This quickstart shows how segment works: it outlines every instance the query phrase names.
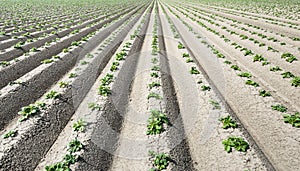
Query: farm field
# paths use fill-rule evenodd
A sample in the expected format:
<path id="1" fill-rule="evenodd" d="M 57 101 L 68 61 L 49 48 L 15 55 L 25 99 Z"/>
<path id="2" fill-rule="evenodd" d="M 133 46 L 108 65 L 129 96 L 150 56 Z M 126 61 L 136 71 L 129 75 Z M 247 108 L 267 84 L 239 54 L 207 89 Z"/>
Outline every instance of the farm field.
<path id="1" fill-rule="evenodd" d="M 263 0 L 248 1 L 242 0 L 190 0 L 186 1 L 172 0 L 120 0 L 66 0 L 41 1 L 37 0 L 1 0 L 0 16 L 0 170 L 49 171 L 67 171 L 71 170 L 86 171 L 158 171 L 162 170 L 183 171 L 204 171 L 209 170 L 232 171 L 296 171 L 300 169 L 300 2 L 296 0 L 287 1 Z"/>

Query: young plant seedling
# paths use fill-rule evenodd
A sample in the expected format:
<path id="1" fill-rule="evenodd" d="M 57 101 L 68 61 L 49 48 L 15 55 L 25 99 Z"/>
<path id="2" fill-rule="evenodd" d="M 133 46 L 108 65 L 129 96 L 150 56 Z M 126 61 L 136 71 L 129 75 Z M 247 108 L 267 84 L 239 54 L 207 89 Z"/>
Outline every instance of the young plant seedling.
<path id="1" fill-rule="evenodd" d="M 101 79 L 102 86 L 103 85 L 108 85 L 113 82 L 113 78 L 114 78 L 112 74 L 107 74 L 106 76 Z"/>
<path id="2" fill-rule="evenodd" d="M 61 95 L 61 94 L 55 91 L 52 90 L 46 94 L 45 98 L 48 99 L 56 99 L 60 97 Z"/>
<path id="3" fill-rule="evenodd" d="M 185 48 L 183 44 L 180 42 L 178 44 L 178 49 L 184 49 Z"/>
<path id="4" fill-rule="evenodd" d="M 195 68 L 197 67 L 191 67 L 190 73 L 193 74 L 200 74 L 200 72 Z"/>
<path id="5" fill-rule="evenodd" d="M 110 69 L 111 72 L 113 72 L 117 70 L 119 68 L 115 65 L 112 65 Z"/>
<path id="6" fill-rule="evenodd" d="M 215 101 L 211 100 L 209 100 L 209 102 L 213 107 L 213 109 L 221 109 L 221 107 L 219 103 Z"/>
<path id="7" fill-rule="evenodd" d="M 101 108 L 101 106 L 100 105 L 93 102 L 92 103 L 88 103 L 88 108 L 92 110 L 92 111 L 97 110 L 99 111 Z"/>
<path id="8" fill-rule="evenodd" d="M 60 162 L 53 164 L 45 167 L 45 171 L 71 171 L 71 170 L 67 164 L 63 162 Z"/>
<path id="9" fill-rule="evenodd" d="M 158 78 L 159 76 L 157 72 L 152 72 L 150 75 L 151 77 Z"/>
<path id="10" fill-rule="evenodd" d="M 80 132 L 84 132 L 85 128 L 85 127 L 87 124 L 83 119 L 79 119 L 77 122 L 72 125 L 74 131 Z"/>
<path id="11" fill-rule="evenodd" d="M 265 62 L 262 62 L 262 66 L 269 65 L 271 63 L 267 61 L 263 61 Z"/>
<path id="12" fill-rule="evenodd" d="M 193 59 L 189 58 L 187 58 L 186 61 L 186 63 L 189 63 L 194 62 Z"/>
<path id="13" fill-rule="evenodd" d="M 86 60 L 81 60 L 80 63 L 81 65 L 85 65 L 89 63 L 90 62 L 84 61 Z"/>
<path id="14" fill-rule="evenodd" d="M 162 99 L 162 98 L 159 94 L 152 92 L 151 91 L 147 97 L 147 99 L 154 98 L 158 100 Z"/>
<path id="15" fill-rule="evenodd" d="M 271 93 L 265 90 L 259 90 L 259 95 L 263 97 L 267 97 L 271 96 Z"/>
<path id="16" fill-rule="evenodd" d="M 253 58 L 253 62 L 257 62 L 258 61 L 259 62 L 268 60 L 264 58 L 263 59 L 262 55 L 260 55 L 256 54 Z"/>
<path id="17" fill-rule="evenodd" d="M 300 117 L 299 112 L 295 112 L 297 113 L 291 115 L 289 114 L 285 114 L 283 115 L 284 119 L 285 124 L 286 123 L 290 123 L 293 127 L 295 127 L 299 128 L 300 126 Z"/>
<path id="18" fill-rule="evenodd" d="M 41 63 L 44 64 L 48 64 L 54 62 L 54 60 L 52 59 L 44 59 L 46 60 L 42 60 Z"/>
<path id="19" fill-rule="evenodd" d="M 182 56 L 184 58 L 190 57 L 191 56 L 187 53 L 183 53 Z"/>
<path id="20" fill-rule="evenodd" d="M 279 105 L 273 105 L 271 106 L 273 110 L 275 110 L 281 112 L 282 112 L 282 113 L 287 111 L 287 107 L 286 107 L 282 105 L 278 104 Z"/>
<path id="21" fill-rule="evenodd" d="M 222 143 L 224 146 L 226 152 L 229 153 L 233 150 L 231 149 L 234 148 L 238 151 L 246 152 L 249 147 L 249 145 L 243 138 L 239 137 L 234 137 L 232 136 L 227 139 L 222 141 Z"/>
<path id="22" fill-rule="evenodd" d="M 81 142 L 79 140 L 75 139 L 76 140 L 71 140 L 73 141 L 69 142 L 68 147 L 68 151 L 72 153 L 79 151 L 83 148 L 83 146 Z"/>
<path id="23" fill-rule="evenodd" d="M 124 57 L 128 54 L 126 52 L 122 51 L 116 54 L 116 60 L 118 61 L 125 60 L 125 58 Z"/>
<path id="24" fill-rule="evenodd" d="M 149 135 L 159 134 L 163 132 L 164 130 L 163 124 L 170 124 L 168 119 L 167 116 L 160 111 L 156 110 L 151 110 L 151 115 L 148 120 L 147 130 L 146 134 Z"/>
<path id="25" fill-rule="evenodd" d="M 297 87 L 300 86 L 300 77 L 299 76 L 295 76 L 291 81 L 292 85 L 293 86 Z"/>
<path id="26" fill-rule="evenodd" d="M 158 170 L 158 171 L 162 170 L 167 169 L 168 166 L 170 161 L 171 161 L 171 159 L 168 154 L 164 153 L 165 152 L 160 153 L 156 153 L 152 151 L 150 151 L 149 154 L 154 158 L 153 163 L 153 164 L 155 168 L 152 168 L 153 171 Z"/>
<path id="27" fill-rule="evenodd" d="M 202 91 L 210 91 L 212 89 L 208 86 L 202 85 L 201 88 Z"/>
<path id="28" fill-rule="evenodd" d="M 236 70 L 240 71 L 241 70 L 237 65 L 233 65 L 230 67 L 234 70 Z"/>
<path id="29" fill-rule="evenodd" d="M 30 104 L 30 105 L 23 107 L 22 107 L 21 111 L 18 112 L 19 115 L 23 115 L 22 116 L 19 120 L 21 122 L 27 119 L 28 119 L 28 117 L 32 116 L 39 113 L 40 111 L 39 107 L 34 104 Z"/>
<path id="30" fill-rule="evenodd" d="M 153 87 L 157 87 L 161 86 L 160 83 L 156 82 L 153 82 L 148 85 L 151 90 Z"/>
<path id="31" fill-rule="evenodd" d="M 69 86 L 71 84 L 68 82 L 61 81 L 60 83 L 59 81 L 59 87 L 61 88 L 65 88 Z"/>
<path id="32" fill-rule="evenodd" d="M 4 134 L 3 137 L 5 139 L 11 137 L 15 137 L 17 135 L 17 131 L 15 130 L 10 130 L 10 131 Z"/>
<path id="33" fill-rule="evenodd" d="M 154 65 L 155 64 L 158 62 L 158 59 L 156 58 L 152 58 L 151 61 Z"/>
<path id="34" fill-rule="evenodd" d="M 228 114 L 228 116 L 220 118 L 219 121 L 222 122 L 223 126 L 221 127 L 224 129 L 233 128 L 237 128 L 237 124 L 235 120 L 233 120 Z"/>
<path id="35" fill-rule="evenodd" d="M 254 81 L 251 80 L 247 80 L 246 83 L 246 85 L 250 85 L 255 87 L 259 87 L 259 84 Z"/>
<path id="36" fill-rule="evenodd" d="M 63 159 L 64 159 L 64 163 L 69 166 L 69 165 L 73 164 L 78 160 L 78 156 L 76 155 L 70 154 L 66 154 Z"/>
<path id="37" fill-rule="evenodd" d="M 283 77 L 284 78 L 292 78 L 296 76 L 294 75 L 290 72 L 285 72 L 281 74 Z"/>
<path id="38" fill-rule="evenodd" d="M 253 55 L 254 53 L 250 50 L 246 50 L 244 54 L 244 56 Z"/>
<path id="39" fill-rule="evenodd" d="M 232 62 L 227 60 L 225 60 L 224 63 L 229 65 L 233 63 Z"/>
<path id="40" fill-rule="evenodd" d="M 241 77 L 251 78 L 252 76 L 252 74 L 247 72 L 244 72 L 239 74 L 237 75 Z"/>
<path id="41" fill-rule="evenodd" d="M 100 86 L 98 89 L 98 94 L 103 96 L 107 96 L 111 94 L 111 91 L 109 86 L 101 85 Z"/>
<path id="42" fill-rule="evenodd" d="M 289 53 L 284 53 L 281 55 L 281 59 L 282 58 L 286 59 L 287 62 L 292 63 L 293 61 L 297 61 L 297 59 L 293 54 Z"/>
<path id="43" fill-rule="evenodd" d="M 150 69 L 153 71 L 159 71 L 160 69 L 160 67 L 158 66 L 154 66 Z"/>
<path id="44" fill-rule="evenodd" d="M 5 67 L 10 65 L 10 62 L 6 61 L 0 61 L 0 66 Z"/>
<path id="45" fill-rule="evenodd" d="M 276 67 L 272 67 L 271 66 L 270 71 L 276 72 L 277 71 L 282 71 L 282 69 L 278 66 L 274 66 Z"/>
<path id="46" fill-rule="evenodd" d="M 70 73 L 69 76 L 69 78 L 73 78 L 77 77 L 77 74 L 75 73 Z"/>

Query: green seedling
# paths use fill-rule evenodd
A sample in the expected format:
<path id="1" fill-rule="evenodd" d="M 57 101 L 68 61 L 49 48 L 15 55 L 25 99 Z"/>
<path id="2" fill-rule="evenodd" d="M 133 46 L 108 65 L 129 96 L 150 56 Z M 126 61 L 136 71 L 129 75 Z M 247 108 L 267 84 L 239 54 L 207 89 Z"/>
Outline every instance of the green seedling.
<path id="1" fill-rule="evenodd" d="M 294 77 L 293 78 L 291 81 L 292 85 L 293 86 L 297 87 L 300 86 L 300 77 L 298 76 L 296 76 Z"/>
<path id="2" fill-rule="evenodd" d="M 68 48 L 64 48 L 62 52 L 64 53 L 68 53 L 69 52 Z"/>
<path id="3" fill-rule="evenodd" d="M 228 114 L 228 116 L 220 118 L 219 121 L 223 124 L 222 128 L 224 129 L 233 128 L 237 128 L 238 125 L 237 124 L 235 120 L 233 120 Z"/>
<path id="4" fill-rule="evenodd" d="M 209 100 L 209 102 L 213 107 L 213 109 L 221 109 L 221 107 L 219 103 L 215 101 L 211 100 Z"/>
<path id="5" fill-rule="evenodd" d="M 71 44 L 71 46 L 79 46 L 81 43 L 78 41 L 73 41 Z"/>
<path id="6" fill-rule="evenodd" d="M 210 91 L 211 89 L 211 87 L 203 85 L 201 87 L 202 92 L 203 91 Z"/>
<path id="7" fill-rule="evenodd" d="M 83 119 L 79 119 L 77 122 L 72 125 L 74 131 L 80 132 L 84 132 L 85 128 L 85 127 L 87 124 Z"/>
<path id="8" fill-rule="evenodd" d="M 59 81 L 59 87 L 61 88 L 65 88 L 69 86 L 71 84 L 68 82 L 61 81 L 60 83 Z"/>
<path id="9" fill-rule="evenodd" d="M 46 94 L 45 98 L 48 99 L 56 99 L 60 97 L 61 95 L 61 94 L 55 91 L 52 90 Z"/>
<path id="10" fill-rule="evenodd" d="M 151 90 L 153 87 L 157 87 L 161 86 L 160 83 L 156 82 L 153 82 L 149 84 L 148 85 Z"/>
<path id="11" fill-rule="evenodd" d="M 282 69 L 278 66 L 273 66 L 275 67 L 271 67 L 270 70 L 271 71 L 275 72 L 278 71 L 282 71 Z"/>
<path id="12" fill-rule="evenodd" d="M 113 82 L 113 80 L 114 76 L 111 74 L 107 74 L 106 76 L 101 79 L 102 86 L 103 85 L 108 85 Z"/>
<path id="13" fill-rule="evenodd" d="M 70 142 L 69 141 L 68 147 L 68 151 L 72 153 L 79 151 L 83 148 L 83 146 L 81 142 L 78 140 L 76 139 L 74 140 Z"/>
<path id="14" fill-rule="evenodd" d="M 39 50 L 35 47 L 34 47 L 30 49 L 30 52 L 38 52 Z"/>
<path id="15" fill-rule="evenodd" d="M 286 59 L 287 62 L 292 63 L 293 61 L 297 61 L 297 58 L 293 55 L 290 53 L 284 53 L 281 55 L 281 59 L 282 58 Z"/>
<path id="16" fill-rule="evenodd" d="M 267 61 L 267 59 L 263 58 L 262 55 L 260 55 L 256 54 L 253 58 L 253 62 L 258 62 L 256 61 L 260 62 L 263 61 Z"/>
<path id="17" fill-rule="evenodd" d="M 236 70 L 240 71 L 241 70 L 237 65 L 233 65 L 230 67 L 234 70 Z"/>
<path id="18" fill-rule="evenodd" d="M 246 83 L 246 85 L 250 85 L 255 87 L 259 87 L 259 84 L 254 81 L 251 80 L 247 80 Z"/>
<path id="19" fill-rule="evenodd" d="M 28 119 L 28 117 L 38 114 L 40 111 L 39 107 L 34 104 L 31 104 L 27 106 L 21 108 L 21 111 L 18 112 L 19 115 L 23 115 L 22 116 L 19 121 L 21 122 L 27 119 Z"/>
<path id="20" fill-rule="evenodd" d="M 61 57 L 57 55 L 55 55 L 51 57 L 53 58 L 51 59 L 61 59 Z"/>
<path id="21" fill-rule="evenodd" d="M 183 44 L 180 42 L 178 44 L 178 49 L 184 49 L 185 48 Z"/>
<path id="22" fill-rule="evenodd" d="M 189 58 L 187 58 L 186 61 L 186 63 L 189 63 L 194 62 L 193 59 Z"/>
<path id="23" fill-rule="evenodd" d="M 300 126 L 300 117 L 299 112 L 295 112 L 297 113 L 291 115 L 289 114 L 285 114 L 283 115 L 284 121 L 285 123 L 289 123 L 294 127 L 295 127 L 299 128 Z"/>
<path id="24" fill-rule="evenodd" d="M 159 71 L 160 69 L 160 67 L 158 66 L 154 66 L 150 69 L 153 71 Z"/>
<path id="25" fill-rule="evenodd" d="M 111 91 L 109 86 L 101 85 L 100 86 L 98 89 L 98 94 L 103 96 L 107 96 L 111 94 Z"/>
<path id="26" fill-rule="evenodd" d="M 98 104 L 91 102 L 93 103 L 88 103 L 88 108 L 92 110 L 92 111 L 97 110 L 99 111 L 101 108 L 102 107 Z"/>
<path id="27" fill-rule="evenodd" d="M 166 169 L 168 167 L 169 163 L 171 160 L 171 158 L 166 153 L 162 152 L 163 153 L 155 154 L 153 155 L 155 156 L 151 156 L 154 158 L 153 164 L 155 167 L 155 169 L 153 167 L 153 170 L 159 170 L 158 171 Z"/>
<path id="28" fill-rule="evenodd" d="M 63 159 L 64 159 L 64 163 L 67 165 L 69 165 L 73 164 L 78 160 L 78 156 L 76 155 L 70 154 L 66 154 Z"/>
<path id="29" fill-rule="evenodd" d="M 8 61 L 0 61 L 0 66 L 1 66 L 5 67 L 10 65 L 10 62 Z"/>
<path id="30" fill-rule="evenodd" d="M 182 56 L 184 58 L 189 57 L 191 56 L 187 53 L 183 53 Z"/>
<path id="31" fill-rule="evenodd" d="M 224 63 L 229 65 L 233 63 L 232 62 L 227 60 L 225 60 Z"/>
<path id="32" fill-rule="evenodd" d="M 15 130 L 10 130 L 10 131 L 4 134 L 3 137 L 5 139 L 11 137 L 15 137 L 17 135 L 17 131 Z"/>
<path id="33" fill-rule="evenodd" d="M 124 51 L 122 51 L 116 54 L 116 60 L 118 61 L 125 60 L 125 58 L 124 57 L 128 54 Z"/>
<path id="34" fill-rule="evenodd" d="M 147 95 L 147 99 L 154 98 L 158 100 L 163 98 L 158 94 L 153 92 L 150 92 L 148 96 Z"/>
<path id="35" fill-rule="evenodd" d="M 68 165 L 62 162 L 57 162 L 59 163 L 56 163 L 52 165 L 46 166 L 45 169 L 47 171 L 71 171 L 71 170 Z"/>
<path id="36" fill-rule="evenodd" d="M 159 77 L 158 73 L 154 72 L 153 71 L 150 75 L 151 77 L 158 78 Z"/>
<path id="37" fill-rule="evenodd" d="M 152 58 L 151 61 L 154 65 L 155 64 L 158 62 L 158 59 L 156 58 Z"/>
<path id="38" fill-rule="evenodd" d="M 147 130 L 146 134 L 149 135 L 159 134 L 163 132 L 164 130 L 163 124 L 169 124 L 169 121 L 166 115 L 161 112 L 157 110 L 151 110 L 151 115 L 148 120 Z"/>
<path id="39" fill-rule="evenodd" d="M 262 66 L 269 65 L 270 63 L 271 62 L 264 61 L 263 63 L 262 61 Z"/>
<path id="40" fill-rule="evenodd" d="M 118 68 L 116 65 L 112 65 L 110 69 L 111 72 L 113 72 L 119 69 Z"/>
<path id="41" fill-rule="evenodd" d="M 283 77 L 284 78 L 292 78 L 296 76 L 294 75 L 290 72 L 285 72 L 281 74 Z"/>
<path id="42" fill-rule="evenodd" d="M 77 74 L 75 73 L 70 73 L 69 76 L 69 78 L 73 78 L 77 77 Z"/>
<path id="43" fill-rule="evenodd" d="M 244 54 L 244 56 L 253 55 L 254 53 L 250 50 L 246 50 Z"/>
<path id="44" fill-rule="evenodd" d="M 48 64 L 54 62 L 54 60 L 52 59 L 44 59 L 46 60 L 42 60 L 41 63 L 44 64 Z"/>
<path id="45" fill-rule="evenodd" d="M 239 74 L 237 75 L 241 77 L 251 78 L 252 76 L 252 74 L 247 72 L 244 72 Z"/>
<path id="46" fill-rule="evenodd" d="M 249 145 L 243 138 L 239 137 L 234 137 L 232 136 L 227 139 L 222 141 L 222 143 L 224 146 L 226 152 L 230 153 L 232 150 L 232 148 L 234 148 L 238 151 L 246 152 L 249 147 Z"/>
<path id="47" fill-rule="evenodd" d="M 259 90 L 259 95 L 263 97 L 267 97 L 271 96 L 271 93 L 265 90 Z"/>
<path id="48" fill-rule="evenodd" d="M 286 107 L 283 105 L 277 104 L 279 105 L 272 105 L 271 107 L 272 109 L 277 111 L 282 112 L 282 113 L 287 111 L 287 107 Z"/>
<path id="49" fill-rule="evenodd" d="M 197 67 L 191 67 L 190 73 L 193 74 L 200 74 L 200 72 L 195 68 Z"/>
<path id="50" fill-rule="evenodd" d="M 89 63 L 90 62 L 84 61 L 86 60 L 81 60 L 80 63 L 81 65 L 85 65 Z"/>

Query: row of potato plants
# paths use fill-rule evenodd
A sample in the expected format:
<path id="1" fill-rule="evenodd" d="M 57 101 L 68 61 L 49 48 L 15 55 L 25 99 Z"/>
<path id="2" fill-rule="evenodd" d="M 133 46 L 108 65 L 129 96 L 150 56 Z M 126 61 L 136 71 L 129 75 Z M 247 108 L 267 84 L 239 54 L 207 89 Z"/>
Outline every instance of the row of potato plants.
<path id="1" fill-rule="evenodd" d="M 152 55 L 151 61 L 152 65 L 150 75 L 151 79 L 151 83 L 147 85 L 149 89 L 149 93 L 147 97 L 148 103 L 152 103 L 151 102 L 150 98 L 160 102 L 163 100 L 163 96 L 161 94 L 161 83 L 160 65 L 159 67 L 160 62 L 158 56 L 159 51 L 158 32 L 158 8 L 156 3 L 155 13 L 154 20 L 152 35 L 152 39 L 151 46 L 152 50 L 151 57 Z M 170 121 L 168 117 L 160 110 L 154 109 L 150 109 L 150 115 L 148 119 L 147 130 L 146 135 L 151 136 L 161 134 L 166 130 L 165 126 L 170 125 Z M 167 153 L 163 152 L 156 152 L 153 150 L 149 150 L 149 155 L 152 162 L 153 167 L 148 171 L 158 171 L 166 169 L 169 165 L 171 158 Z"/>
<path id="2" fill-rule="evenodd" d="M 259 87 L 259 84 L 256 82 L 250 79 L 252 76 L 252 74 L 248 72 L 241 72 L 241 69 L 236 65 L 231 65 L 232 63 L 231 61 L 225 60 L 224 63 L 232 66 L 229 67 L 236 71 L 240 71 L 241 73 L 238 74 L 238 76 L 247 78 L 245 84 L 248 85 L 256 87 Z M 284 114 L 283 117 L 283 121 L 290 124 L 294 127 L 300 127 L 300 119 L 299 112 L 295 112 L 295 114 Z M 292 86 L 296 87 L 300 85 L 300 78 L 295 76 L 290 72 L 285 72 L 281 74 L 283 77 L 284 78 L 294 78 L 291 80 Z M 271 106 L 272 109 L 281 112 L 287 112 L 287 108 L 283 105 L 279 104 L 275 104 Z M 262 89 L 258 91 L 260 96 L 264 97 L 268 97 L 272 94 L 268 91 Z M 216 55 L 217 53 L 217 57 L 220 58 L 225 58 L 225 55 L 224 55 L 217 50 L 212 46 L 209 46 Z M 259 55 L 255 55 L 253 59 L 253 62 L 260 61 L 265 61 L 263 60 L 257 59 L 262 56 Z M 272 71 L 276 71 L 278 67 L 273 67 L 269 69 Z"/>
<path id="3" fill-rule="evenodd" d="M 37 101 L 39 102 L 22 107 L 20 111 L 17 113 L 22 116 L 21 117 L 18 121 L 22 122 L 42 112 L 47 109 L 47 105 L 45 102 L 41 102 Z M 49 64 L 57 61 L 63 58 L 63 57 L 65 53 L 69 53 L 78 46 L 85 43 L 93 36 L 98 32 L 96 31 L 95 31 L 84 37 L 85 41 L 77 42 L 73 42 L 69 47 L 64 49 L 61 53 L 61 54 L 53 56 L 51 59 L 47 59 L 42 61 L 41 63 L 44 64 Z M 45 94 L 45 99 L 58 99 L 61 97 L 61 93 L 60 93 L 56 91 L 52 90 Z M 70 81 L 62 81 L 58 82 L 59 87 L 62 88 L 66 88 L 70 86 L 72 81 L 68 80 Z M 9 131 L 2 136 L 6 138 L 16 136 L 17 130 L 11 130 Z M 73 79 L 77 77 L 79 73 L 73 72 L 71 71 L 68 76 L 69 79 Z M 24 86 L 24 82 L 23 82 L 19 80 L 15 80 L 17 81 L 10 82 L 9 85 L 19 84 Z M 81 60 L 78 64 L 82 66 L 90 63 L 85 60 Z M 111 38 L 107 38 L 104 42 L 103 44 L 108 45 L 109 41 L 113 40 Z M 86 59 L 90 59 L 95 57 L 94 56 L 90 54 L 86 54 Z M 75 68 L 75 72 L 80 70 L 79 66 L 78 68 Z M 115 36 L 116 32 L 115 32 L 111 34 L 111 36 Z M 122 27 L 118 29 L 119 33 L 122 29 Z M 124 22 L 123 27 L 127 24 L 125 23 Z"/>
<path id="4" fill-rule="evenodd" d="M 237 27 L 236 23 L 237 24 L 244 25 L 250 27 L 259 31 L 264 31 L 257 35 L 260 36 L 262 38 L 266 38 L 268 37 L 263 34 L 267 32 L 269 32 L 267 33 L 279 35 L 282 37 L 287 37 L 285 34 L 281 33 L 278 32 L 274 30 L 271 31 L 267 29 L 264 29 L 259 26 L 254 24 L 250 24 L 245 22 L 239 21 L 235 19 L 228 17 L 215 13 L 211 14 L 210 12 L 202 11 L 204 10 L 199 10 L 199 8 L 195 7 L 188 6 L 191 7 L 188 9 L 193 9 L 194 11 L 204 15 L 212 17 L 212 15 L 221 18 L 223 18 L 218 20 L 222 21 L 222 19 L 233 22 L 231 23 L 233 24 L 228 23 L 232 26 L 236 26 Z M 293 41 L 299 41 L 300 39 L 299 37 L 288 37 Z M 278 40 L 273 38 L 274 37 L 270 37 L 270 41 L 271 40 L 274 42 L 279 42 Z M 241 27 L 241 29 L 245 31 L 247 30 L 243 27 Z M 281 45 L 285 45 L 285 42 L 281 42 Z M 250 33 L 256 34 L 256 32 L 252 32 Z M 214 18 L 213 18 L 214 20 L 216 19 Z M 236 24 L 234 24 L 235 22 Z"/>
<path id="5" fill-rule="evenodd" d="M 228 138 L 223 140 L 222 143 L 224 146 L 225 151 L 228 153 L 232 152 L 233 148 L 238 151 L 245 152 L 249 149 L 249 145 L 244 139 L 244 138 L 236 136 L 229 136 Z M 238 127 L 238 125 L 235 120 L 232 119 L 230 115 L 227 115 L 229 116 L 219 118 L 221 119 L 218 120 L 223 124 L 222 128 L 224 129 L 228 129 L 230 128 L 234 129 Z M 185 53 L 182 53 L 182 58 L 186 59 L 186 63 L 194 63 L 194 61 L 181 42 L 179 42 L 178 47 L 178 49 L 183 49 L 181 50 Z M 199 80 L 197 82 L 202 91 L 210 91 L 211 89 L 212 88 L 208 85 L 204 84 L 205 80 Z M 190 74 L 195 75 L 195 79 L 197 79 L 197 75 L 200 74 L 201 76 L 201 72 L 196 68 L 198 67 L 194 64 L 193 65 L 195 66 L 191 66 L 190 73 Z M 214 110 L 219 110 L 221 109 L 221 105 L 217 102 L 214 100 L 212 100 L 210 98 L 209 102 L 213 107 Z M 173 24 L 171 20 L 169 20 L 170 26 Z M 179 18 L 182 22 L 184 22 L 183 20 Z M 170 12 L 173 12 L 170 10 L 169 8 Z M 188 25 L 187 28 L 189 28 Z"/>
<path id="6" fill-rule="evenodd" d="M 233 46 L 235 46 L 235 49 L 241 48 L 240 49 L 241 52 L 245 51 L 244 54 L 244 56 L 249 56 L 256 55 L 253 58 L 253 62 L 260 61 L 262 61 L 262 66 L 265 66 L 271 64 L 271 63 L 267 61 L 267 59 L 262 57 L 262 55 L 258 54 L 255 55 L 250 49 L 244 48 L 240 45 L 239 46 L 238 44 L 234 42 L 230 44 Z M 298 87 L 300 84 L 300 77 L 298 76 L 296 76 L 289 71 L 282 72 L 283 78 L 292 78 L 292 80 L 290 80 L 291 84 L 291 86 Z M 194 19 L 199 25 L 207 29 L 207 31 L 209 31 L 213 33 L 221 38 L 226 42 L 230 41 L 228 38 L 223 35 L 220 35 L 219 32 L 216 31 L 210 28 L 206 25 L 200 21 L 198 21 L 195 19 Z M 290 53 L 283 53 L 281 56 L 281 58 L 285 59 L 287 62 L 291 63 L 296 60 L 295 56 Z M 274 72 L 278 71 L 282 71 L 282 69 L 278 66 L 272 66 L 274 67 L 270 67 L 270 71 Z M 223 58 L 225 56 L 221 54 L 220 54 L 216 51 L 213 52 L 219 55 L 218 56 L 219 58 Z M 193 21 L 193 18 L 187 15 L 186 16 L 192 19 Z M 181 11 L 177 8 L 179 11 L 183 13 L 182 11 Z M 184 22 L 186 23 L 185 25 L 188 23 Z"/>

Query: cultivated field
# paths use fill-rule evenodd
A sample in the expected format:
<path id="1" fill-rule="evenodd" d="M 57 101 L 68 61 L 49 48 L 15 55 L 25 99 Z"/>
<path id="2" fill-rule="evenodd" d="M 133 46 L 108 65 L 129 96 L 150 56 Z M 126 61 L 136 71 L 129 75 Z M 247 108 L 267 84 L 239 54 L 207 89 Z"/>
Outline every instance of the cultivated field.
<path id="1" fill-rule="evenodd" d="M 67 171 L 71 170 L 90 171 L 157 171 L 161 170 L 184 171 L 263 171 L 267 170 L 290 171 L 300 170 L 300 5 L 298 0 L 285 1 L 205 0 L 201 1 L 195 0 L 182 1 L 178 0 L 108 0 L 72 0 L 67 1 L 59 0 L 48 1 L 32 0 L 0 0 L 0 170 L 7 171 Z"/>

